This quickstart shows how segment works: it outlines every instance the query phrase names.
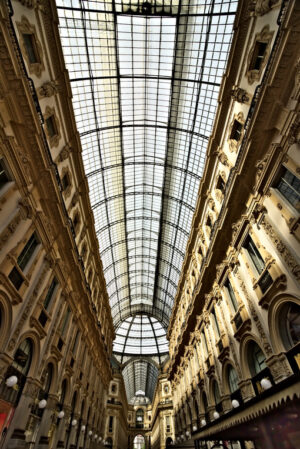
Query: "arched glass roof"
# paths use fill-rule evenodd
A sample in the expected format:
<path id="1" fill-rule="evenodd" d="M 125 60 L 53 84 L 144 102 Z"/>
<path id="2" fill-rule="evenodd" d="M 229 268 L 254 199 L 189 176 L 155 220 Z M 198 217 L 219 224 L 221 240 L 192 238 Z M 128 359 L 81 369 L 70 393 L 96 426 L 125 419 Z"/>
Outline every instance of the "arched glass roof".
<path id="1" fill-rule="evenodd" d="M 126 365 L 122 372 L 124 379 L 125 387 L 128 400 L 129 401 L 135 397 L 135 391 L 141 390 L 145 392 L 145 397 L 149 398 L 152 402 L 158 375 L 158 368 L 154 364 L 144 359 L 135 360 Z"/>
<path id="2" fill-rule="evenodd" d="M 114 353 L 122 355 L 145 356 L 149 355 L 154 356 L 166 354 L 168 351 L 168 342 L 166 338 L 166 331 L 158 320 L 152 317 L 145 315 L 135 315 L 128 318 L 122 322 L 116 330 L 116 338 L 114 342 L 113 349 Z"/>
<path id="3" fill-rule="evenodd" d="M 204 167 L 208 142 L 213 128 L 222 76 L 225 70 L 232 37 L 237 0 L 153 0 L 148 2 L 136 0 L 56 0 L 58 11 L 61 42 L 71 84 L 75 117 L 81 141 L 84 166 L 89 186 L 90 198 L 114 323 L 117 330 L 125 333 L 136 316 L 146 314 L 152 317 L 164 327 L 168 326 L 196 203 L 198 190 Z M 126 352 L 132 340 L 128 335 L 126 342 L 120 340 L 125 336 L 119 333 L 114 347 Z M 136 353 L 145 354 L 140 346 Z M 161 345 L 154 344 L 159 352 Z"/>

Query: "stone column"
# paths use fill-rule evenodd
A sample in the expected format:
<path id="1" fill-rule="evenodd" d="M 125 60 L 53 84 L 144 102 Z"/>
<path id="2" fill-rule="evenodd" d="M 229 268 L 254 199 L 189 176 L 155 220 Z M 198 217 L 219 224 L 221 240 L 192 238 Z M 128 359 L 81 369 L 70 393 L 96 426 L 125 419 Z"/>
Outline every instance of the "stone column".
<path id="1" fill-rule="evenodd" d="M 238 385 L 240 389 L 242 397 L 244 402 L 246 402 L 256 395 L 252 384 L 251 379 L 244 379 L 239 382 Z"/>
<path id="2" fill-rule="evenodd" d="M 31 406 L 37 397 L 40 386 L 39 382 L 32 378 L 28 378 L 24 388 L 18 405 L 11 424 L 7 434 L 6 441 L 7 442 L 6 447 L 8 449 L 21 449 L 26 447 L 26 438 L 25 433 L 30 411 Z"/>
<path id="3" fill-rule="evenodd" d="M 57 395 L 49 394 L 47 401 L 47 405 L 43 413 L 43 414 L 39 430 L 37 435 L 36 442 L 37 442 L 36 447 L 38 449 L 47 449 L 49 446 L 49 439 L 48 434 L 51 426 L 54 420 L 56 420 L 55 408 L 57 403 L 58 398 Z"/>
<path id="4" fill-rule="evenodd" d="M 77 436 L 77 430 L 79 423 L 79 414 L 73 414 L 72 420 L 76 419 L 77 420 L 77 424 L 74 426 L 73 427 L 71 423 L 71 426 L 69 438 L 68 447 L 65 449 L 75 449 L 77 444 L 76 438 Z"/>
<path id="5" fill-rule="evenodd" d="M 81 420 L 80 426 L 82 427 L 84 424 L 86 427 L 84 431 L 82 431 L 80 427 L 80 431 L 79 436 L 77 443 L 77 446 L 76 446 L 78 449 L 82 449 L 84 445 L 85 438 L 87 431 L 87 427 L 86 422 L 85 420 Z"/>
<path id="6" fill-rule="evenodd" d="M 62 410 L 66 413 L 65 414 L 64 418 L 60 419 L 60 420 L 56 434 L 56 437 L 54 438 L 53 447 L 58 449 L 60 448 L 64 448 L 65 446 L 66 430 L 69 424 L 69 422 L 71 411 L 71 407 L 69 406 L 64 406 Z"/>
<path id="7" fill-rule="evenodd" d="M 285 354 L 283 353 L 278 353 L 280 354 L 275 354 L 266 359 L 266 363 L 270 370 L 274 381 L 276 383 L 280 382 L 293 374 L 293 372 L 287 359 Z"/>

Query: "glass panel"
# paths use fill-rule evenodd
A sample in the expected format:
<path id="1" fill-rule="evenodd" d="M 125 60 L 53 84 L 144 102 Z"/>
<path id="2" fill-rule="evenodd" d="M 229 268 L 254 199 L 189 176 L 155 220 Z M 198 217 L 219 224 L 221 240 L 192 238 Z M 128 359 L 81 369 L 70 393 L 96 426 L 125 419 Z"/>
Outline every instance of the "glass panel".
<path id="1" fill-rule="evenodd" d="M 256 375 L 257 374 L 265 368 L 267 367 L 266 363 L 265 362 L 265 356 L 261 349 L 257 344 L 253 342 L 249 347 L 249 353 L 251 361 L 250 370 L 252 375 Z"/>
<path id="2" fill-rule="evenodd" d="M 53 296 L 54 291 L 57 285 L 57 281 L 56 278 L 54 278 L 51 283 L 50 287 L 49 288 L 43 304 L 45 309 L 47 310 L 49 308 L 51 300 Z"/>
<path id="3" fill-rule="evenodd" d="M 231 394 L 232 393 L 239 389 L 238 384 L 238 378 L 237 374 L 235 370 L 232 366 L 229 366 L 228 371 L 228 380 Z"/>
<path id="4" fill-rule="evenodd" d="M 259 252 L 251 237 L 249 235 L 244 246 L 247 251 L 255 267 L 259 274 L 263 271 L 264 267 L 264 261 Z"/>
<path id="5" fill-rule="evenodd" d="M 281 174 L 280 179 L 277 184 L 276 187 L 280 192 L 287 200 L 288 202 L 298 210 L 300 210 L 300 179 L 293 175 L 288 169 L 284 167 Z"/>
<path id="6" fill-rule="evenodd" d="M 177 2 L 169 1 L 145 3 L 141 1 L 57 0 L 60 36 L 66 65 L 70 77 L 75 118 L 81 141 L 84 166 L 89 186 L 90 197 L 116 333 L 114 351 L 123 362 L 132 354 L 145 356 L 156 353 L 158 364 L 169 350 L 165 335 L 173 305 L 197 199 L 197 194 L 204 168 L 207 146 L 212 130 L 218 102 L 219 91 L 231 44 L 237 1 Z"/>
<path id="7" fill-rule="evenodd" d="M 33 233 L 20 254 L 17 260 L 17 262 L 21 270 L 24 270 L 31 257 L 32 256 L 34 251 L 38 244 L 38 242 L 35 233 Z"/>
<path id="8" fill-rule="evenodd" d="M 225 286 L 227 289 L 228 295 L 230 299 L 231 304 L 234 311 L 236 312 L 238 308 L 238 302 L 237 302 L 235 294 L 231 284 L 229 280 L 230 279 L 228 279 L 225 284 Z"/>
<path id="9" fill-rule="evenodd" d="M 0 159 L 0 189 L 7 183 L 10 181 L 10 177 L 9 176 L 4 162 L 3 159 Z"/>

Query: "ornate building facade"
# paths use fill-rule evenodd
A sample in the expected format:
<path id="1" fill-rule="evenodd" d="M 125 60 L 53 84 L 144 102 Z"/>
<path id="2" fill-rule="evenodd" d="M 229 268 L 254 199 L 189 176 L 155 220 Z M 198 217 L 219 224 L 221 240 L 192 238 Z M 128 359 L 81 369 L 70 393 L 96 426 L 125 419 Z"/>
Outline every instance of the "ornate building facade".
<path id="1" fill-rule="evenodd" d="M 56 4 L 54 0 L 2 0 L 0 4 L 0 411 L 1 449 L 28 448 L 76 449 L 87 448 L 139 449 L 177 447 L 248 449 L 297 449 L 300 445 L 299 419 L 300 317 L 300 238 L 299 223 L 300 201 L 300 53 L 300 5 L 298 1 L 244 0 L 239 2 L 226 72 L 222 78 L 214 126 L 210 137 L 194 215 L 168 329 L 169 359 L 160 364 L 143 360 L 147 382 L 151 374 L 156 383 L 151 401 L 136 381 L 132 397 L 128 397 L 128 381 L 122 376 L 139 357 L 117 359 L 113 352 L 115 330 L 90 199 L 90 187 L 84 170 L 81 142 L 75 120 L 71 85 L 62 50 Z M 143 2 L 141 14 L 148 14 L 153 2 Z M 157 322 L 149 318 L 153 329 Z"/>

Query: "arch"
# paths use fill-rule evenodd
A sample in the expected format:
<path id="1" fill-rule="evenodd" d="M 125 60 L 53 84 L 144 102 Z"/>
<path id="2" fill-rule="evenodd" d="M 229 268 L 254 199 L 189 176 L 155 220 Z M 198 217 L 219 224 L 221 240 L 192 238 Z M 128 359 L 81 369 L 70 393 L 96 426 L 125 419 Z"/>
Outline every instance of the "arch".
<path id="1" fill-rule="evenodd" d="M 9 339 L 9 333 L 11 329 L 12 319 L 12 308 L 10 300 L 7 294 L 2 290 L 0 290 L 0 312 L 1 316 L 0 331 L 0 349 L 1 351 L 5 349 L 5 347 L 8 343 Z"/>
<path id="2" fill-rule="evenodd" d="M 19 348 L 23 341 L 27 339 L 31 340 L 32 342 L 32 358 L 30 368 L 27 374 L 27 376 L 29 376 L 35 378 L 37 373 L 40 361 L 40 338 L 38 334 L 32 331 L 28 331 L 21 335 L 19 339 L 17 344 L 17 348 Z"/>
<path id="3" fill-rule="evenodd" d="M 229 371 L 230 369 L 234 370 L 234 371 L 236 375 L 236 383 L 239 382 L 240 379 L 237 371 L 235 367 L 233 362 L 231 360 L 227 360 L 224 364 L 222 368 L 222 384 L 224 387 L 224 393 L 233 393 L 233 390 L 232 392 L 230 386 Z"/>
<path id="4" fill-rule="evenodd" d="M 280 352 L 289 350 L 292 346 L 288 345 L 288 339 L 281 333 L 284 331 L 283 324 L 283 314 L 286 314 L 288 304 L 294 304 L 300 307 L 300 298 L 295 295 L 284 294 L 280 294 L 273 298 L 269 308 L 268 315 L 268 321 L 270 332 L 270 336 L 271 342 L 276 352 Z M 286 324 L 286 320 L 284 323 Z"/>
<path id="5" fill-rule="evenodd" d="M 42 389 L 46 396 L 47 395 L 48 395 L 53 384 L 53 376 L 54 368 L 53 363 L 49 362 L 46 366 L 41 377 Z"/>
<path id="6" fill-rule="evenodd" d="M 205 413 L 207 412 L 208 406 L 208 402 L 207 395 L 205 391 L 202 391 L 201 398 L 201 404 L 202 412 Z"/>
<path id="7" fill-rule="evenodd" d="M 193 404 L 196 416 L 198 419 L 199 413 L 199 406 L 198 401 L 196 397 L 194 397 L 193 400 Z"/>
<path id="8" fill-rule="evenodd" d="M 210 390 L 210 402 L 215 405 L 219 404 L 221 401 L 221 396 L 219 386 L 217 380 L 214 378 L 211 379 Z"/>
<path id="9" fill-rule="evenodd" d="M 59 402 L 62 408 L 67 401 L 69 394 L 70 390 L 69 385 L 69 379 L 65 377 L 62 381 L 61 386 L 61 388 L 59 394 Z"/>
<path id="10" fill-rule="evenodd" d="M 172 445 L 173 441 L 171 437 L 168 437 L 166 440 L 166 448 L 167 448 Z"/>
<path id="11" fill-rule="evenodd" d="M 265 364 L 266 356 L 260 345 L 255 341 L 251 340 L 253 341 L 249 341 L 246 349 L 247 351 L 246 355 L 247 359 L 248 367 L 250 374 L 253 377 L 265 368 L 266 368 L 266 362 Z"/>
<path id="12" fill-rule="evenodd" d="M 108 437 L 106 440 L 106 447 L 112 447 L 113 443 L 113 441 L 111 437 Z"/>
<path id="13" fill-rule="evenodd" d="M 251 334 L 248 334 L 244 336 L 245 337 L 241 340 L 240 347 L 240 357 L 241 367 L 243 378 L 253 377 L 252 376 L 249 366 L 248 354 L 249 352 L 249 345 L 255 343 L 260 347 L 260 342 L 255 335 Z M 261 348 L 263 352 L 264 353 L 263 349 Z"/>
<path id="14" fill-rule="evenodd" d="M 14 354 L 14 358 L 12 364 L 13 368 L 15 368 L 19 373 L 25 377 L 27 377 L 28 374 L 31 368 L 33 356 L 33 343 L 31 339 L 30 338 L 26 338 L 21 341 L 16 350 Z"/>
<path id="15" fill-rule="evenodd" d="M 58 371 L 57 360 L 55 357 L 51 356 L 52 357 L 49 357 L 45 363 L 45 367 L 46 367 L 50 364 L 51 364 L 53 369 L 52 372 L 52 380 L 49 392 L 51 394 L 57 393 L 58 387 L 57 383 L 58 381 Z M 41 379 L 43 375 L 44 374 L 42 374 Z"/>
<path id="16" fill-rule="evenodd" d="M 141 427 L 141 429 L 144 425 L 144 410 L 142 408 L 138 408 L 136 411 L 136 427 Z"/>

